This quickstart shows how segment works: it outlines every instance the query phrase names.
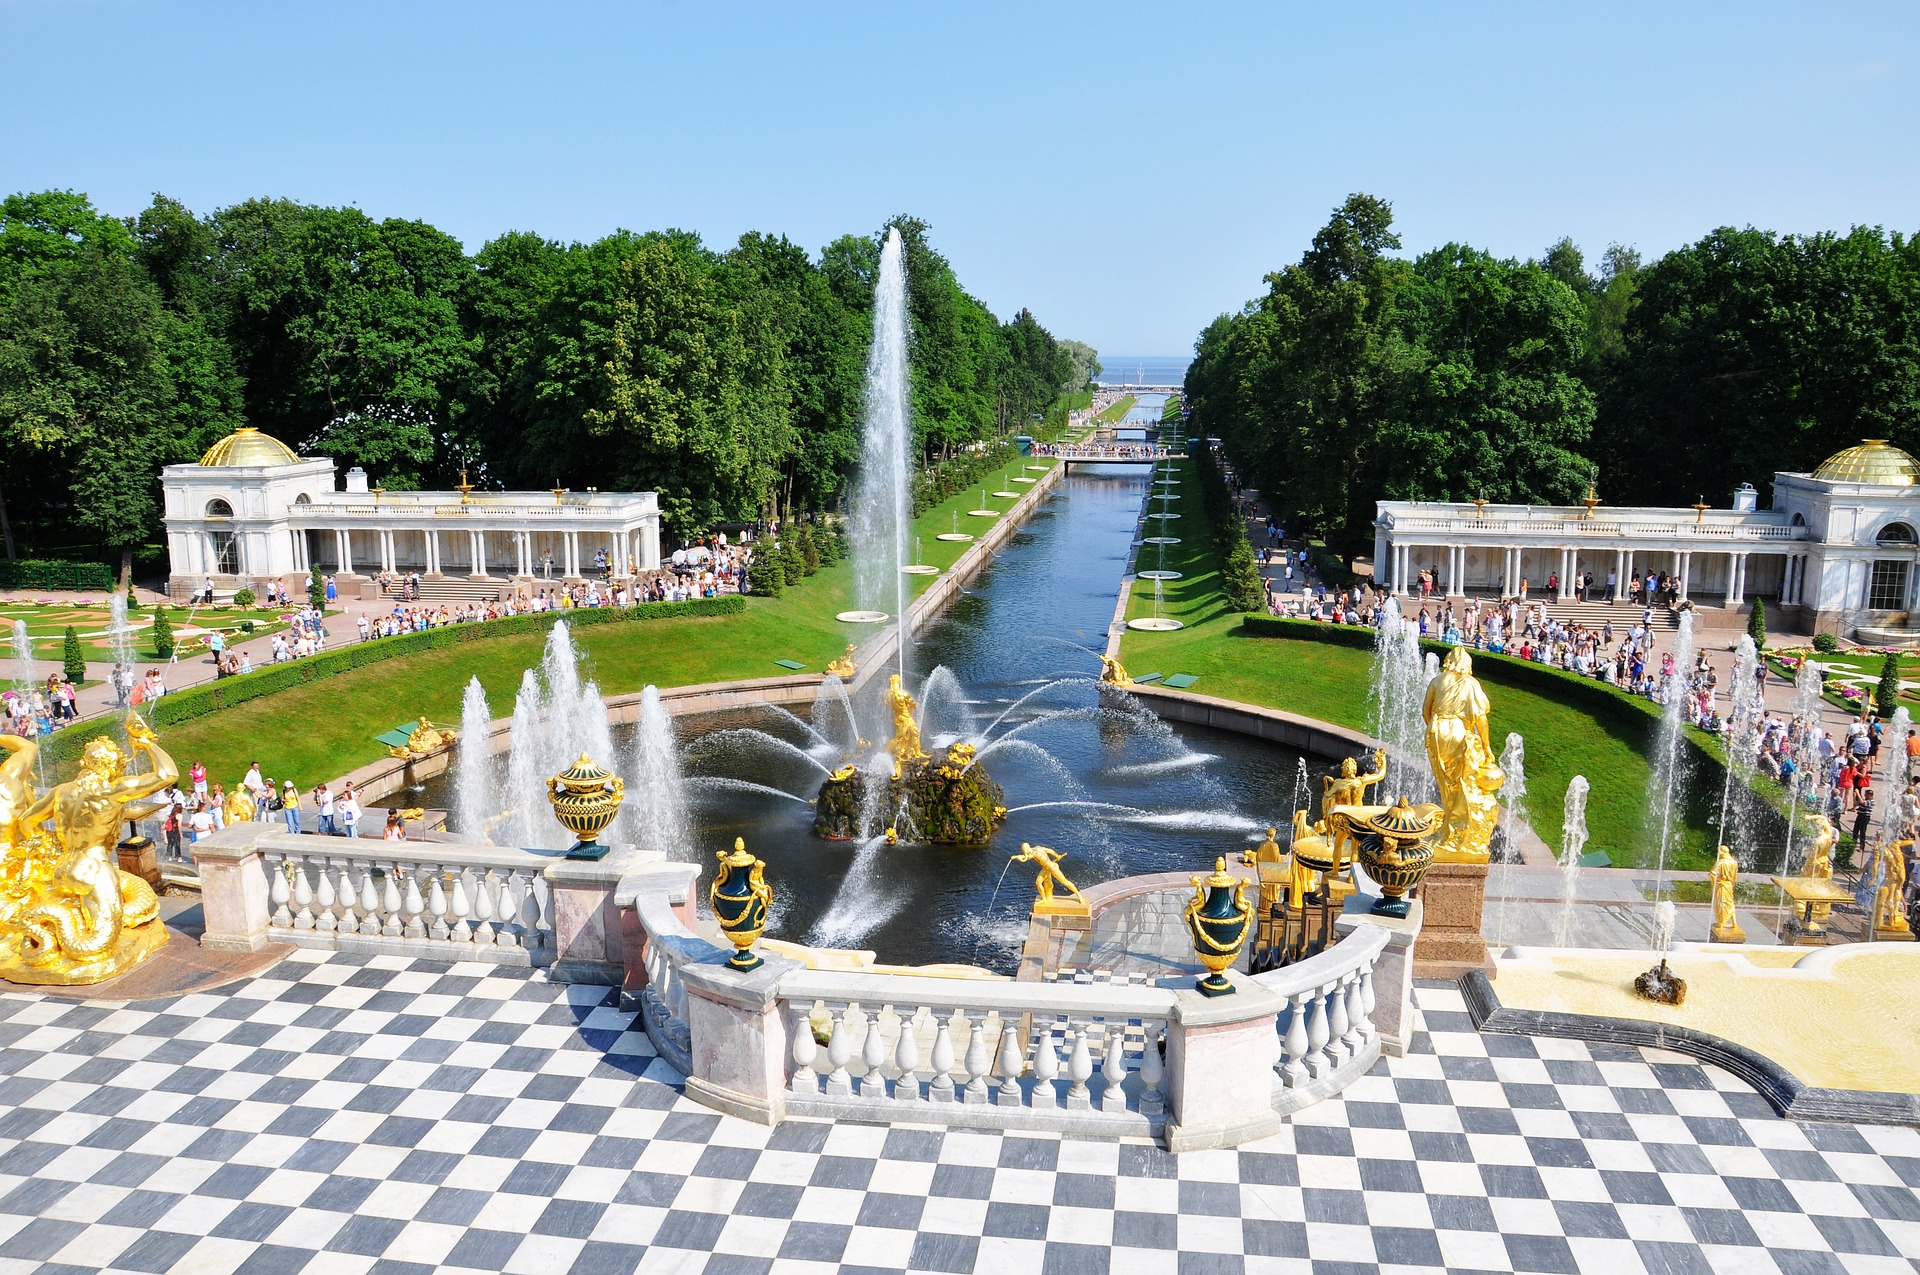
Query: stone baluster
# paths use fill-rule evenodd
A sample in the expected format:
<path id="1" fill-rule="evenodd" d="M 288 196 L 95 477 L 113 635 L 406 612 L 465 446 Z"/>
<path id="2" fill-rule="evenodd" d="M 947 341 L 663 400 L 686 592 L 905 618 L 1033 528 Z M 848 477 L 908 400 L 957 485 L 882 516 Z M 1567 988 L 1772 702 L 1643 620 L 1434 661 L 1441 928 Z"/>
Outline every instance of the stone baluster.
<path id="1" fill-rule="evenodd" d="M 525 879 L 525 888 L 521 903 L 520 919 L 524 932 L 524 942 L 528 948 L 537 950 L 548 944 L 549 925 L 544 915 L 546 910 L 537 888 L 538 875 L 530 871 L 519 874 Z"/>
<path id="2" fill-rule="evenodd" d="M 384 887 L 379 901 L 385 918 L 379 932 L 384 936 L 398 938 L 404 933 L 402 920 L 404 903 L 399 884 L 399 866 L 390 860 L 384 867 Z"/>
<path id="3" fill-rule="evenodd" d="M 1127 1103 L 1123 1086 L 1126 1073 L 1124 1063 L 1124 1033 L 1122 1027 L 1116 1026 L 1110 1029 L 1105 1039 L 1100 1072 L 1104 1081 L 1100 1109 L 1106 1112 L 1125 1111 Z"/>
<path id="4" fill-rule="evenodd" d="M 1020 1084 L 1020 1077 L 1024 1069 L 1024 1061 L 1017 1037 L 1017 1021 L 1011 1013 L 1003 1011 L 998 1056 L 998 1068 L 1002 1079 L 995 1096 L 996 1105 L 1015 1107 L 1023 1105 L 1023 1095 Z"/>
<path id="5" fill-rule="evenodd" d="M 1343 1034 L 1342 1041 L 1349 1059 L 1358 1058 L 1366 1043 L 1368 1022 L 1361 998 L 1361 973 L 1356 970 L 1347 976 L 1340 993 L 1344 1004 L 1344 1014 L 1347 1021 L 1347 1031 Z"/>
<path id="6" fill-rule="evenodd" d="M 1310 1079 L 1305 1060 L 1309 1045 L 1309 1036 L 1306 1023 L 1308 1002 L 1311 992 L 1299 992 L 1291 996 L 1288 1025 L 1284 1041 L 1284 1063 L 1282 1069 L 1283 1078 L 1288 1088 L 1298 1087 Z"/>
<path id="7" fill-rule="evenodd" d="M 455 942 L 472 942 L 473 936 L 468 920 L 472 913 L 471 902 L 466 888 L 464 870 L 456 868 L 450 873 L 450 895 L 448 905 L 448 937 Z"/>
<path id="8" fill-rule="evenodd" d="M 954 1052 L 950 1035 L 948 1017 L 936 1013 L 935 1018 L 935 1036 L 931 1052 L 930 1063 L 932 1074 L 928 1089 L 929 1100 L 941 1102 L 953 1102 L 955 1097 L 955 1087 L 951 1072 L 954 1065 Z"/>
<path id="9" fill-rule="evenodd" d="M 814 1034 L 809 1008 L 790 1003 L 789 1008 L 794 1016 L 793 1038 L 791 1052 L 794 1070 L 789 1083 L 790 1091 L 797 1095 L 816 1096 L 819 1092 L 819 1079 L 813 1065 L 818 1056 L 818 1046 Z M 654 958 L 650 957 L 648 964 L 652 966 Z M 651 981 L 652 971 L 650 967 L 649 974 Z"/>
<path id="10" fill-rule="evenodd" d="M 1378 1038 L 1379 1032 L 1373 1016 L 1376 1004 L 1374 986 L 1374 967 L 1370 964 L 1361 970 L 1358 982 L 1359 992 L 1359 1015 L 1365 1039 L 1369 1042 Z"/>
<path id="11" fill-rule="evenodd" d="M 405 916 L 404 935 L 411 939 L 423 939 L 428 935 L 425 919 L 426 903 L 419 886 L 419 873 L 422 869 L 417 868 L 407 873 L 403 907 Z"/>
<path id="12" fill-rule="evenodd" d="M 664 1000 L 670 1015 L 679 1031 L 685 1031 L 687 1008 L 687 991 L 673 963 L 669 960 L 665 963 L 667 974 L 665 985 Z"/>
<path id="13" fill-rule="evenodd" d="M 307 865 L 304 861 L 295 865 L 295 874 L 293 886 L 293 901 L 296 908 L 293 923 L 294 929 L 309 930 L 315 929 L 316 921 L 313 909 L 314 893 L 307 869 Z"/>
<path id="14" fill-rule="evenodd" d="M 427 911 L 430 919 L 429 936 L 437 941 L 446 941 L 450 936 L 450 927 L 448 923 L 448 901 L 443 883 L 443 877 L 438 865 L 422 865 L 421 871 L 428 875 Z"/>
<path id="15" fill-rule="evenodd" d="M 1353 1057 L 1348 1044 L 1348 1037 L 1351 1025 L 1347 1013 L 1345 993 L 1344 976 L 1323 988 L 1327 1008 L 1329 1037 L 1327 1049 L 1328 1056 L 1336 1068 Z"/>
<path id="16" fill-rule="evenodd" d="M 872 1014 L 864 1017 L 865 1031 L 862 1043 L 861 1058 L 865 1070 L 860 1079 L 859 1088 L 862 1098 L 883 1099 L 887 1096 L 884 1068 L 888 1057 L 880 1027 L 880 1009 Z"/>
<path id="17" fill-rule="evenodd" d="M 333 932 L 338 922 L 334 913 L 338 900 L 331 876 L 323 862 L 317 873 L 317 890 L 316 899 L 318 910 L 315 923 L 318 930 L 325 932 Z"/>
<path id="18" fill-rule="evenodd" d="M 492 890 L 487 873 L 483 870 L 474 870 L 474 890 L 472 938 L 476 945 L 492 945 L 494 940 L 494 928 L 492 924 L 494 916 Z"/>
<path id="19" fill-rule="evenodd" d="M 517 921 L 517 904 L 512 887 L 512 875 L 510 871 L 496 873 L 495 869 L 486 869 L 484 878 L 492 897 L 494 920 L 493 939 L 496 946 L 511 947 L 520 945 Z"/>
<path id="20" fill-rule="evenodd" d="M 336 869 L 336 892 L 338 913 L 337 930 L 342 934 L 354 932 L 357 926 L 355 907 L 358 892 L 351 880 L 349 873 L 350 863 L 342 862 Z"/>
<path id="21" fill-rule="evenodd" d="M 1058 1105 L 1058 1094 L 1054 1082 L 1060 1071 L 1060 1060 L 1054 1044 L 1050 1024 L 1036 1023 L 1033 1068 L 1035 1079 L 1032 1104 L 1038 1109 L 1055 1109 Z"/>
<path id="22" fill-rule="evenodd" d="M 828 1058 L 831 1068 L 826 1084 L 826 1093 L 831 1096 L 850 1096 L 852 1092 L 852 1083 L 847 1064 L 851 1056 L 851 1042 L 847 1020 L 855 1011 L 850 1008 L 832 1011 L 834 1022 L 828 1045 Z"/>
<path id="23" fill-rule="evenodd" d="M 274 908 L 270 924 L 277 928 L 291 928 L 293 918 L 288 905 L 291 895 L 289 880 L 291 861 L 283 858 L 271 872 L 269 896 Z"/>
<path id="24" fill-rule="evenodd" d="M 895 1099 L 902 1101 L 918 1101 L 921 1095 L 917 1073 L 920 1059 L 915 1030 L 915 1023 L 918 1013 L 900 1018 L 900 1029 L 895 1054 L 895 1064 L 898 1071 L 894 1092 Z"/>
<path id="25" fill-rule="evenodd" d="M 373 865 L 369 863 L 364 867 L 359 894 L 359 904 L 361 917 L 358 929 L 361 934 L 378 935 L 381 931 L 380 908 L 381 902 L 380 893 L 374 882 Z"/>
<path id="26" fill-rule="evenodd" d="M 1088 1082 L 1093 1072 L 1093 1065 L 1084 1030 L 1076 1029 L 1074 1033 L 1074 1041 L 1068 1061 L 1067 1074 L 1071 1083 L 1066 1098 L 1066 1107 L 1070 1110 L 1091 1110 L 1091 1097 Z"/>
<path id="27" fill-rule="evenodd" d="M 989 1100 L 989 1092 L 986 1079 L 991 1070 L 992 1056 L 986 1044 L 983 1021 L 969 1019 L 970 1028 L 968 1045 L 962 1060 L 968 1074 L 962 1101 L 968 1104 L 986 1104 Z"/>
<path id="28" fill-rule="evenodd" d="M 1307 993 L 1308 1019 L 1307 1023 L 1308 1043 L 1304 1061 L 1310 1075 L 1316 1080 L 1332 1072 L 1334 1063 L 1325 1050 L 1330 1036 L 1324 988 Z"/>
<path id="29" fill-rule="evenodd" d="M 1165 1109 L 1163 1090 L 1165 1069 L 1161 1049 L 1163 1026 L 1155 1021 L 1145 1024 L 1145 1039 L 1140 1070 L 1141 1088 L 1140 1110 L 1144 1115 L 1161 1115 Z"/>

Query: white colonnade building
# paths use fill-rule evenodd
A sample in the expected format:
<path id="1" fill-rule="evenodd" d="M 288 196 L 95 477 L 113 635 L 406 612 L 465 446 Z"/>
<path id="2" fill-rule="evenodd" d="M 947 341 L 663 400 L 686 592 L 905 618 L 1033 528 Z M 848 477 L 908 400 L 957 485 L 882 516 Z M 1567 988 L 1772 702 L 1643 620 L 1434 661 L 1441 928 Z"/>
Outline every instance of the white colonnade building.
<path id="1" fill-rule="evenodd" d="M 617 579 L 661 566 L 659 506 L 656 493 L 388 491 L 369 486 L 364 470 L 350 469 L 338 491 L 332 458 L 304 458 L 257 429 L 242 429 L 215 444 L 197 463 L 167 466 L 161 476 L 170 563 L 169 591 L 181 597 L 199 590 L 209 578 L 221 592 L 278 578 L 300 592 L 300 582 L 315 566 L 334 577 L 341 596 L 353 596 L 380 573 L 416 573 L 441 586 L 422 596 L 483 596 L 594 577 Z"/>
<path id="2" fill-rule="evenodd" d="M 1738 624 L 1756 598 L 1788 612 L 1782 619 L 1808 629 L 1871 641 L 1920 641 L 1920 628 L 1908 618 L 1920 605 L 1920 461 L 1881 440 L 1869 440 L 1833 455 L 1811 473 L 1775 472 L 1770 508 L 1761 509 L 1754 487 L 1742 483 L 1729 508 L 1610 507 L 1594 499 L 1572 506 L 1525 506 L 1472 502 L 1377 502 L 1374 567 L 1375 579 L 1403 597 L 1414 590 L 1421 571 L 1431 571 L 1440 595 L 1518 597 L 1525 581 L 1529 600 L 1569 603 L 1578 596 L 1581 577 L 1593 573 L 1592 601 L 1620 600 L 1633 576 L 1654 572 L 1675 577 L 1678 599 L 1707 624 Z"/>

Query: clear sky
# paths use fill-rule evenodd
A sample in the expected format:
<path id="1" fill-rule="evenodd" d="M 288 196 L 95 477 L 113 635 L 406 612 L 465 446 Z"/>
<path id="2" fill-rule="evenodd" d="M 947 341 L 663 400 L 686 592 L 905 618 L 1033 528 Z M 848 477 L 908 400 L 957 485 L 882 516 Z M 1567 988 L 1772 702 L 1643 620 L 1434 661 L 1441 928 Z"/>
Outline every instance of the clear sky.
<path id="1" fill-rule="evenodd" d="M 1390 199 L 1410 252 L 1453 240 L 1527 257 L 1568 233 L 1594 258 L 1613 240 L 1655 255 L 1726 223 L 1805 232 L 1864 223 L 1920 230 L 1920 5 L 1617 4 L 916 4 L 458 4 L 0 0 L 7 102 L 0 119 L 0 189 L 79 188 L 110 212 L 134 213 L 160 190 L 203 212 L 256 194 L 357 205 L 373 215 L 424 218 L 474 246 L 508 228 L 587 240 L 615 229 L 690 228 L 722 248 L 748 228 L 783 233 L 812 249 L 905 211 L 925 219 L 966 285 L 1004 318 L 1026 304 L 1055 332 L 1115 354 L 1179 354 L 1206 321 L 1260 291 L 1262 274 L 1296 258 L 1331 209 L 1355 189 Z"/>

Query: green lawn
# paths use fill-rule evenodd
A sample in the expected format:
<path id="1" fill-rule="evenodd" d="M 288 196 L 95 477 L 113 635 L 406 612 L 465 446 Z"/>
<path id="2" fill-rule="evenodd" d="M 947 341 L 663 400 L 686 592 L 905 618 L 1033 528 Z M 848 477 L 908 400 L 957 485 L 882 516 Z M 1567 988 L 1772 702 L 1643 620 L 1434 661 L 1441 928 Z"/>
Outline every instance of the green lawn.
<path id="1" fill-rule="evenodd" d="M 105 661 L 114 658 L 109 636 L 110 614 L 107 606 L 54 605 L 45 606 L 17 601 L 0 604 L 0 640 L 9 640 L 15 621 L 25 620 L 35 660 L 58 662 L 63 657 L 65 628 L 73 626 L 88 660 Z M 264 636 L 289 627 L 280 620 L 283 610 L 243 609 L 228 607 L 198 608 L 175 606 L 167 609 L 183 654 L 204 650 L 204 636 L 192 630 L 220 631 L 232 639 Z M 153 649 L 149 638 L 156 608 L 145 606 L 129 613 L 128 622 L 136 662 L 164 662 Z M 255 626 L 251 633 L 241 634 L 239 625 L 248 620 Z"/>
<path id="2" fill-rule="evenodd" d="M 1119 423 L 1138 402 L 1137 396 L 1128 394 L 1117 400 L 1093 419 L 1096 425 Z"/>
<path id="3" fill-rule="evenodd" d="M 256 759 L 278 778 L 306 786 L 343 774 L 383 755 L 373 736 L 423 714 L 438 722 L 457 721 L 465 685 L 478 675 L 495 717 L 508 716 L 523 670 L 538 663 L 545 635 L 520 635 L 426 651 L 354 670 L 218 711 L 165 729 L 162 741 L 183 765 L 203 760 L 214 777 L 232 782 Z M 793 659 L 817 673 L 850 642 L 873 635 L 872 627 L 853 628 L 833 618 L 854 605 L 851 565 L 844 563 L 827 568 L 776 598 L 750 597 L 743 615 L 590 626 L 576 630 L 575 639 L 604 695 L 636 692 L 648 684 L 674 686 L 783 675 L 774 659 Z M 976 489 L 933 507 L 916 522 L 919 561 L 948 568 L 970 545 L 935 539 L 958 519 L 962 531 L 978 536 L 993 522 L 966 515 L 981 499 Z M 937 577 L 909 577 L 916 596 Z M 988 507 L 1006 509 L 1011 500 L 988 497 Z"/>
<path id="4" fill-rule="evenodd" d="M 1126 632 L 1121 658 L 1130 673 L 1197 674 L 1193 692 L 1276 708 L 1370 732 L 1369 692 L 1371 657 L 1367 651 L 1317 641 L 1246 635 L 1219 591 L 1219 576 L 1190 464 L 1177 461 L 1183 498 L 1168 505 L 1184 515 L 1170 526 L 1183 543 L 1166 547 L 1166 567 L 1187 574 L 1165 585 L 1159 614 L 1182 620 L 1188 627 L 1171 633 Z M 1533 827 L 1551 847 L 1561 845 L 1560 814 L 1571 778 L 1584 773 L 1591 785 L 1588 809 L 1589 850 L 1603 849 L 1622 867 L 1651 862 L 1652 849 L 1646 823 L 1655 719 L 1623 696 L 1616 712 L 1599 714 L 1532 689 L 1498 682 L 1490 668 L 1481 669 L 1491 702 L 1490 731 L 1497 747 L 1508 732 L 1518 731 L 1526 741 L 1526 804 Z M 1707 819 L 1711 803 L 1704 793 L 1688 809 L 1680 850 L 1668 866 L 1689 869 L 1709 866 Z M 1130 619 L 1155 611 L 1149 581 L 1136 581 L 1127 612 Z M 1156 547 L 1142 546 L 1140 568 L 1156 567 Z"/>

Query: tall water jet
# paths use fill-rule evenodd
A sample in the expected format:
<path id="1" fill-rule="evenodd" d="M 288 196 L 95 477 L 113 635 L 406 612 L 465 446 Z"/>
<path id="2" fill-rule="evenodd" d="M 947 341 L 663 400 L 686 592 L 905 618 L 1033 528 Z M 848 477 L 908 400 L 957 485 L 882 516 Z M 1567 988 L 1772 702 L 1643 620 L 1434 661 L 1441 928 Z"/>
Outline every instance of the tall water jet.
<path id="1" fill-rule="evenodd" d="M 1565 949 L 1573 944 L 1574 908 L 1577 897 L 1582 855 L 1587 841 L 1586 810 L 1589 792 L 1589 781 L 1583 776 L 1577 775 L 1570 781 L 1563 805 L 1561 872 L 1561 910 L 1556 933 L 1555 945 Z"/>
<path id="2" fill-rule="evenodd" d="M 11 646 L 14 665 L 13 688 L 16 694 L 24 698 L 30 695 L 34 679 L 31 639 L 25 619 L 15 621 L 12 627 Z"/>
<path id="3" fill-rule="evenodd" d="M 1911 762 L 1906 749 L 1907 734 L 1912 727 L 1911 713 L 1905 705 L 1899 705 L 1891 716 L 1883 742 L 1883 751 L 1887 752 L 1891 763 L 1888 769 L 1891 790 L 1896 796 L 1904 793 L 1907 785 L 1912 781 Z"/>
<path id="4" fill-rule="evenodd" d="M 1736 645 L 1734 668 L 1730 680 L 1730 707 L 1723 724 L 1723 740 L 1728 758 L 1718 825 L 1720 843 L 1734 847 L 1747 844 L 1743 824 L 1748 792 L 1757 763 L 1758 736 L 1763 720 L 1763 707 L 1757 682 L 1758 652 L 1751 636 L 1743 634 Z M 1737 803 L 1733 796 L 1737 784 L 1742 795 Z"/>
<path id="5" fill-rule="evenodd" d="M 692 861 L 696 856 L 685 797 L 685 785 L 679 760 L 677 736 L 672 719 L 665 709 L 657 687 L 650 684 L 643 689 L 641 713 L 636 737 L 633 779 L 627 791 L 626 807 L 634 813 L 633 841 L 643 850 L 658 852 L 675 861 Z"/>
<path id="6" fill-rule="evenodd" d="M 909 642 L 906 621 L 908 582 L 902 568 L 908 564 L 906 543 L 910 518 L 909 454 L 912 434 L 908 395 L 906 291 L 903 244 L 897 227 L 890 228 L 882 247 L 874 296 L 873 333 L 866 369 L 862 464 L 852 512 L 852 545 L 859 605 L 864 609 L 892 613 L 898 629 L 898 668 L 905 675 Z"/>
<path id="7" fill-rule="evenodd" d="M 1425 763 L 1424 725 L 1422 711 L 1426 688 L 1437 669 L 1423 662 L 1417 623 L 1403 617 L 1397 598 L 1387 599 L 1376 631 L 1370 678 L 1369 700 L 1372 731 L 1388 750 L 1388 776 L 1382 791 L 1405 795 L 1414 802 L 1431 801 L 1435 794 L 1430 771 Z"/>
<path id="8" fill-rule="evenodd" d="M 1688 771 L 1684 752 L 1688 697 L 1695 653 L 1692 610 L 1682 610 L 1671 651 L 1674 672 L 1659 689 L 1662 712 L 1657 738 L 1652 788 L 1650 795 L 1652 821 L 1656 835 L 1656 898 L 1664 891 L 1666 864 L 1677 822 L 1683 810 Z"/>
<path id="9" fill-rule="evenodd" d="M 1526 819 L 1525 801 L 1526 791 L 1524 739 L 1518 732 L 1508 733 L 1497 762 L 1506 779 L 1500 790 L 1502 845 L 1495 857 L 1499 881 L 1495 891 L 1495 922 L 1492 932 L 1504 940 L 1513 887 L 1513 866 L 1524 861 L 1517 844 L 1518 831 Z"/>
<path id="10" fill-rule="evenodd" d="M 487 825 L 500 812 L 497 807 L 500 792 L 494 760 L 489 751 L 489 731 L 492 715 L 483 687 L 476 676 L 471 678 L 463 693 L 459 745 L 460 753 L 455 778 L 455 816 L 460 833 L 469 839 L 491 841 Z"/>
<path id="11" fill-rule="evenodd" d="M 627 771 L 614 752 L 607 709 L 594 682 L 582 682 L 568 626 L 562 621 L 551 629 L 538 671 L 527 669 L 517 695 L 511 724 L 507 790 L 502 806 L 518 813 L 509 823 L 521 847 L 564 849 L 573 839 L 552 817 L 546 795 L 546 779 L 570 766 L 584 753 L 615 774 Z M 632 803 L 625 803 L 618 818 L 605 835 L 608 842 L 632 840 Z"/>

